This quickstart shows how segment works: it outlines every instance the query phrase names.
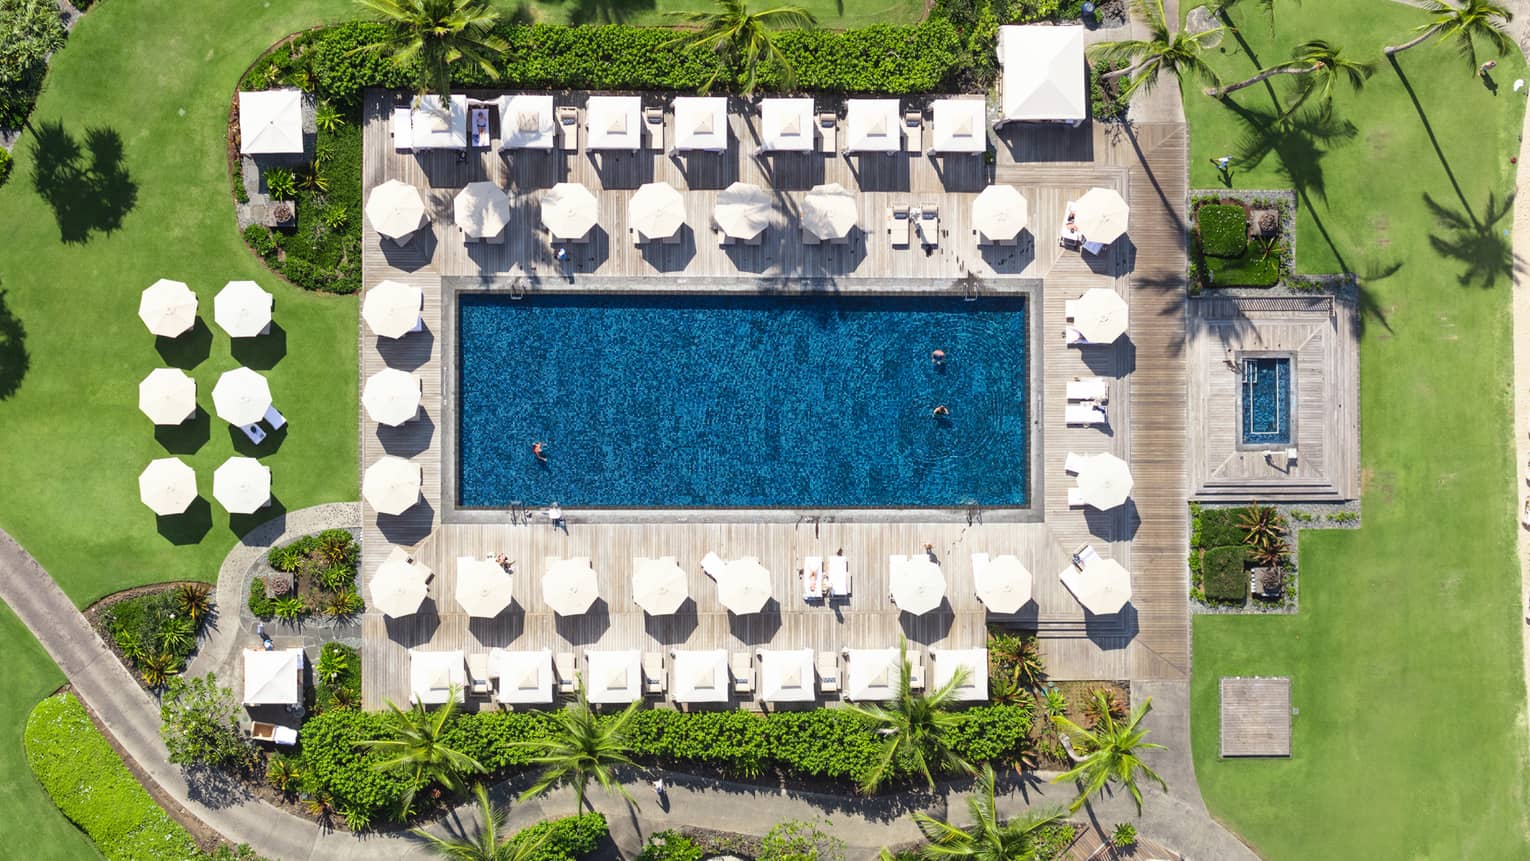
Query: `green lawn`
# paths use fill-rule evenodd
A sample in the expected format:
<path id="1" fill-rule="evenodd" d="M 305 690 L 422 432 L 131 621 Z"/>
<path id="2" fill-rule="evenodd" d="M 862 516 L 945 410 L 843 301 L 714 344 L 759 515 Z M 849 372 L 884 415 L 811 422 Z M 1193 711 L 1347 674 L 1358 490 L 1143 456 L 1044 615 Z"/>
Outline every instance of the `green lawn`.
<path id="1" fill-rule="evenodd" d="M 712 9 L 713 4 L 707 0 L 561 0 L 535 0 L 529 5 L 533 16 L 538 22 L 583 24 L 624 23 L 639 25 L 666 25 L 676 23 L 669 13 Z M 878 24 L 909 24 L 923 20 L 926 5 L 920 0 L 809 0 L 797 0 L 796 4 L 812 13 L 824 28 L 847 29 Z M 777 4 L 757 0 L 750 6 L 763 9 Z M 513 9 L 517 3 L 501 3 L 504 8 Z"/>
<path id="2" fill-rule="evenodd" d="M 1217 186 L 1213 157 L 1232 153 L 1237 188 L 1295 187 L 1303 198 L 1298 214 L 1298 270 L 1313 273 L 1349 270 L 1363 277 L 1365 313 L 1361 368 L 1365 528 L 1354 532 L 1307 533 L 1301 541 L 1301 607 L 1295 617 L 1198 616 L 1194 622 L 1194 752 L 1200 787 L 1211 810 L 1268 858 L 1510 858 L 1527 854 L 1525 693 L 1521 673 L 1512 450 L 1508 203 L 1524 103 L 1509 85 L 1527 72 L 1518 54 L 1499 60 L 1496 96 L 1474 77 L 1471 65 L 1445 45 L 1423 45 L 1397 58 L 1405 79 L 1380 57 L 1382 45 L 1403 40 L 1422 15 L 1402 4 L 1333 0 L 1324 3 L 1276 4 L 1282 17 L 1274 34 L 1255 6 L 1239 16 L 1257 64 L 1228 37 L 1213 62 L 1231 80 L 1281 59 L 1295 42 L 1321 37 L 1378 61 L 1378 71 L 1361 96 L 1343 94 L 1330 118 L 1303 122 L 1295 134 L 1268 133 L 1273 95 L 1263 86 L 1244 90 L 1225 107 L 1187 87 L 1194 185 Z M 1295 707 L 1293 758 L 1280 761 L 1217 761 L 1217 682 L 1221 675 L 1291 675 Z"/>

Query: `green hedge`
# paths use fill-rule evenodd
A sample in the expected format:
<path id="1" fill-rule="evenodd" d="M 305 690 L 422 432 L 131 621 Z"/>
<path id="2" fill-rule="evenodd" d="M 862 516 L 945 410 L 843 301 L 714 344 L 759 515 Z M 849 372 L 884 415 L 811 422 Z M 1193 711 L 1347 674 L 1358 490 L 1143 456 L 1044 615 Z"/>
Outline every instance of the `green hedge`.
<path id="1" fill-rule="evenodd" d="M 1221 508 L 1219 509 L 1204 509 L 1198 513 L 1199 523 L 1198 539 L 1195 546 L 1202 549 L 1232 545 L 1243 544 L 1247 532 L 1239 525 L 1239 517 L 1243 512 L 1243 508 Z"/>
<path id="2" fill-rule="evenodd" d="M 1202 572 L 1204 592 L 1208 600 L 1241 603 L 1246 599 L 1249 586 L 1249 578 L 1245 569 L 1246 549 L 1242 544 L 1209 548 L 1203 552 Z"/>
<path id="3" fill-rule="evenodd" d="M 1209 257 L 1240 258 L 1248 249 L 1248 229 L 1246 213 L 1241 206 L 1220 204 L 1204 204 L 1197 209 L 1196 219 L 1202 252 Z"/>
<path id="4" fill-rule="evenodd" d="M 0 147 L 0 187 L 3 187 L 11 174 L 13 167 L 13 160 L 9 151 Z"/>
<path id="5" fill-rule="evenodd" d="M 540 822 L 517 833 L 511 838 L 511 844 L 518 846 L 525 843 L 540 841 L 540 845 L 519 861 L 575 861 L 593 853 L 608 834 L 608 826 L 603 814 L 592 812 L 571 817 Z"/>
<path id="6" fill-rule="evenodd" d="M 361 661 L 357 649 L 337 642 L 324 643 L 314 667 L 314 706 L 317 713 L 342 708 L 359 708 L 361 700 Z M 341 663 L 345 670 L 333 681 L 323 678 L 318 671 L 332 660 Z"/>
<path id="7" fill-rule="evenodd" d="M 1275 250 L 1268 254 L 1257 244 L 1250 244 L 1240 256 L 1230 258 L 1207 256 L 1203 258 L 1205 266 L 1209 273 L 1211 286 L 1222 287 L 1269 287 L 1279 282 L 1281 275 L 1281 251 Z"/>

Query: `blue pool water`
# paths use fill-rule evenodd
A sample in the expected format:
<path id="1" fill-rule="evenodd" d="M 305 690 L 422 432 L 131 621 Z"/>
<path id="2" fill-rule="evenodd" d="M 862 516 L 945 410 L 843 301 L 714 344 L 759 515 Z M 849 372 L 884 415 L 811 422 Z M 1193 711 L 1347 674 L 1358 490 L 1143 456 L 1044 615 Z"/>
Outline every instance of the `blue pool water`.
<path id="1" fill-rule="evenodd" d="M 1242 405 L 1243 429 L 1242 439 L 1244 444 L 1290 444 L 1290 359 L 1281 357 L 1244 358 L 1243 363 Z"/>
<path id="2" fill-rule="evenodd" d="M 1028 502 L 1027 309 L 1023 296 L 972 301 L 942 297 L 536 296 L 522 299 L 466 293 L 459 298 L 458 355 L 459 505 L 501 508 L 510 504 L 626 507 L 835 507 L 1020 506 Z M 548 443 L 546 464 L 533 457 L 534 441 Z M 948 355 L 943 372 L 930 359 L 935 348 Z M 943 403 L 950 417 L 936 421 L 930 412 Z"/>

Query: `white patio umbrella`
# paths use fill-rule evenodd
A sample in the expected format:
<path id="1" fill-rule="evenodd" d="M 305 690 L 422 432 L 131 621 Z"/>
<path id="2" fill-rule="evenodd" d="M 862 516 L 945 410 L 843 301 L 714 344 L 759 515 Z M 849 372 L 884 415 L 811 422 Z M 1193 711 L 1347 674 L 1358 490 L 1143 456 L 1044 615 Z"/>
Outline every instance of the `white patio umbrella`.
<path id="1" fill-rule="evenodd" d="M 962 669 L 966 671 L 966 679 L 953 689 L 953 699 L 965 701 L 985 701 L 989 698 L 988 675 L 988 652 L 985 648 L 963 649 L 950 649 L 930 648 L 933 666 L 932 690 L 938 690 L 951 682 Z"/>
<path id="2" fill-rule="evenodd" d="M 399 515 L 415 505 L 420 499 L 422 480 L 421 467 L 416 463 L 394 456 L 384 456 L 367 468 L 364 477 L 362 491 L 364 498 L 381 514 Z"/>
<path id="3" fill-rule="evenodd" d="M 273 404 L 268 383 L 262 375 L 248 368 L 241 367 L 222 373 L 212 391 L 216 415 L 221 419 L 235 425 L 248 425 L 260 421 Z"/>
<path id="4" fill-rule="evenodd" d="M 643 237 L 649 239 L 662 239 L 675 236 L 685 223 L 686 213 L 684 198 L 679 191 L 666 182 L 650 182 L 640 186 L 628 203 L 628 224 Z"/>
<path id="5" fill-rule="evenodd" d="M 802 208 L 802 225 L 819 239 L 828 240 L 844 238 L 855 227 L 859 213 L 856 197 L 838 183 L 816 185 L 805 195 Z"/>
<path id="6" fill-rule="evenodd" d="M 453 198 L 454 221 L 467 237 L 480 239 L 498 236 L 510 221 L 510 206 L 507 194 L 493 181 L 478 181 L 469 183 Z"/>
<path id="7" fill-rule="evenodd" d="M 138 404 L 140 409 L 156 425 L 178 425 L 191 418 L 196 412 L 196 382 L 182 370 L 174 368 L 159 368 L 154 370 L 140 382 Z"/>
<path id="8" fill-rule="evenodd" d="M 1000 555 L 974 568 L 975 593 L 991 613 L 1015 613 L 1032 598 L 1033 577 L 1016 556 L 1010 555 Z"/>
<path id="9" fill-rule="evenodd" d="M 639 557 L 634 559 L 633 586 L 633 600 L 651 615 L 669 615 L 676 612 L 689 596 L 685 572 L 678 565 L 673 557 L 649 558 Z"/>
<path id="10" fill-rule="evenodd" d="M 1063 581 L 1075 597 L 1089 612 L 1099 615 L 1119 612 L 1132 597 L 1131 574 L 1115 560 L 1099 558 L 1086 563 L 1082 572 Z"/>
<path id="11" fill-rule="evenodd" d="M 475 557 L 459 556 L 456 561 L 456 582 L 455 597 L 458 604 L 471 617 L 494 618 L 504 611 L 511 603 L 513 596 L 513 581 L 511 575 L 494 560 Z"/>
<path id="12" fill-rule="evenodd" d="M 413 374 L 395 368 L 385 368 L 369 377 L 363 390 L 362 401 L 368 415 L 380 424 L 391 426 L 399 426 L 416 417 L 421 403 L 422 385 L 420 378 Z"/>
<path id="13" fill-rule="evenodd" d="M 1084 239 L 1091 243 L 1110 244 L 1127 232 L 1129 209 L 1121 195 L 1112 189 L 1093 187 L 1077 200 L 1074 208 L 1075 226 Z"/>
<path id="14" fill-rule="evenodd" d="M 816 678 L 814 662 L 814 653 L 813 649 L 779 650 L 759 649 L 757 653 L 760 680 L 759 693 L 760 699 L 767 702 L 810 702 L 816 700 Z"/>
<path id="15" fill-rule="evenodd" d="M 161 278 L 141 293 L 138 315 L 151 333 L 157 336 L 173 338 L 179 336 L 192 328 L 195 322 L 198 304 L 198 298 L 185 283 Z"/>
<path id="16" fill-rule="evenodd" d="M 213 496 L 228 512 L 238 514 L 251 514 L 268 504 L 271 497 L 271 470 L 254 458 L 234 456 L 229 458 L 215 470 L 213 480 Z"/>
<path id="17" fill-rule="evenodd" d="M 718 193 L 713 218 L 717 225 L 728 236 L 736 239 L 749 240 L 759 235 L 769 224 L 773 203 L 771 195 L 765 190 L 757 185 L 736 181 Z"/>
<path id="18" fill-rule="evenodd" d="M 139 476 L 140 500 L 158 515 L 167 516 L 184 513 L 198 495 L 195 470 L 178 458 L 170 457 L 152 460 Z"/>
<path id="19" fill-rule="evenodd" d="M 217 323 L 230 337 L 239 338 L 256 337 L 269 331 L 274 303 L 274 297 L 252 280 L 229 281 L 216 296 L 214 302 L 214 316 Z"/>
<path id="20" fill-rule="evenodd" d="M 1128 464 L 1120 458 L 1112 454 L 1103 452 L 1084 458 L 1077 475 L 1077 483 L 1086 505 L 1103 511 L 1117 507 L 1125 503 L 1133 487 L 1133 480 Z"/>
<path id="21" fill-rule="evenodd" d="M 987 240 L 1007 242 L 1015 239 L 1028 222 L 1028 203 L 1022 194 L 1011 185 L 992 185 L 985 188 L 974 200 L 972 206 L 973 227 Z"/>
<path id="22" fill-rule="evenodd" d="M 557 614 L 563 616 L 579 615 L 588 611 L 598 597 L 598 581 L 587 557 L 576 557 L 563 559 L 547 558 L 547 571 L 543 576 L 541 582 L 544 601 Z"/>
<path id="23" fill-rule="evenodd" d="M 590 232 L 598 220 L 599 206 L 597 198 L 582 183 L 560 182 L 547 191 L 541 199 L 541 221 L 555 239 L 572 240 L 580 239 Z"/>
<path id="24" fill-rule="evenodd" d="M 426 223 L 426 211 L 424 202 L 416 188 L 399 180 L 388 180 L 372 190 L 365 207 L 365 215 L 377 233 L 403 243 Z"/>
<path id="25" fill-rule="evenodd" d="M 730 698 L 730 675 L 727 650 L 674 650 L 671 655 L 671 679 L 670 694 L 673 701 L 683 703 L 718 702 L 727 703 Z"/>
<path id="26" fill-rule="evenodd" d="M 890 581 L 890 589 L 894 602 L 900 610 L 915 615 L 924 614 L 940 606 L 946 592 L 946 581 L 939 566 L 924 555 L 920 555 L 892 565 Z"/>
<path id="27" fill-rule="evenodd" d="M 367 291 L 363 304 L 362 316 L 374 333 L 380 337 L 400 338 L 419 327 L 424 292 L 418 287 L 404 284 L 394 281 L 383 281 Z"/>
<path id="28" fill-rule="evenodd" d="M 380 566 L 369 582 L 370 606 L 387 616 L 396 618 L 416 613 L 428 594 L 428 581 L 432 572 L 424 566 L 413 563 L 405 549 L 395 546 L 391 553 Z"/>
<path id="29" fill-rule="evenodd" d="M 1129 311 L 1125 300 L 1113 289 L 1096 287 L 1088 289 L 1073 305 L 1073 324 L 1089 343 L 1108 344 L 1120 338 L 1126 331 L 1129 320 Z"/>
<path id="30" fill-rule="evenodd" d="M 717 584 L 719 601 L 731 612 L 742 615 L 761 612 L 771 597 L 770 573 L 753 556 L 731 561 L 725 566 L 723 575 L 718 578 Z"/>

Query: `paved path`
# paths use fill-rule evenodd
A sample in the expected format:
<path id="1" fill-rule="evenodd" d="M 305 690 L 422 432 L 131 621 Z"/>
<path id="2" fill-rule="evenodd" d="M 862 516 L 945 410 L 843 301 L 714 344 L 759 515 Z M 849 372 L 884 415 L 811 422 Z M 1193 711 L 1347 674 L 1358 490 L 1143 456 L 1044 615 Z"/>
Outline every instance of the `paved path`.
<path id="1" fill-rule="evenodd" d="M 1518 507 L 1515 512 L 1517 519 L 1530 501 L 1530 270 L 1530 179 L 1530 110 L 1526 110 L 1518 159 L 1512 242 L 1513 268 L 1512 304 L 1513 392 L 1515 454 L 1514 469 L 1510 471 L 1517 490 Z M 1525 714 L 1530 714 L 1530 529 L 1517 525 L 1524 623 L 1520 625 L 1522 638 L 1522 659 L 1527 701 Z M 1530 58 L 1530 0 L 1515 0 L 1507 6 L 1515 15 L 1509 29 L 1523 52 Z"/>

